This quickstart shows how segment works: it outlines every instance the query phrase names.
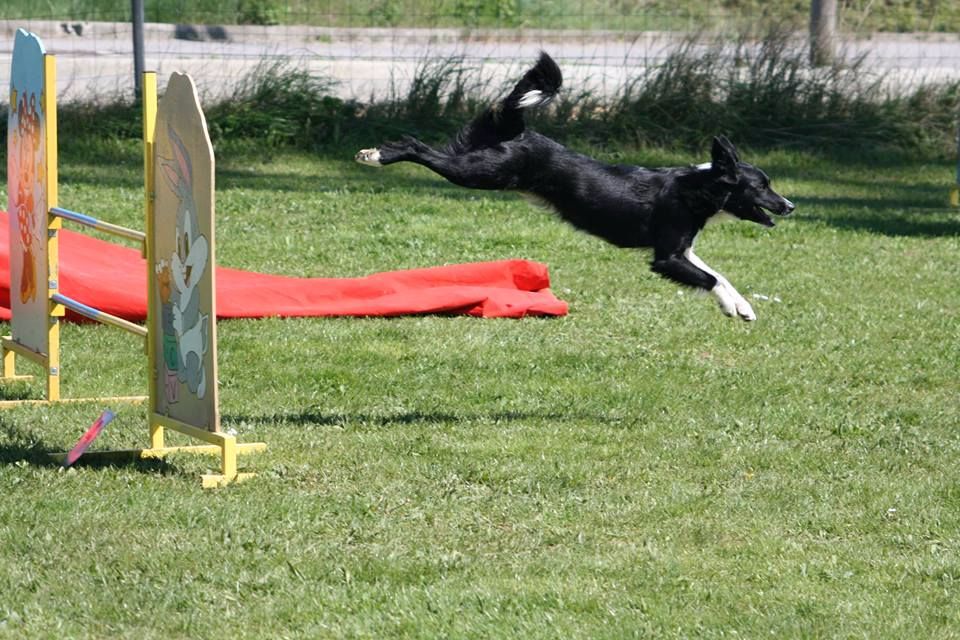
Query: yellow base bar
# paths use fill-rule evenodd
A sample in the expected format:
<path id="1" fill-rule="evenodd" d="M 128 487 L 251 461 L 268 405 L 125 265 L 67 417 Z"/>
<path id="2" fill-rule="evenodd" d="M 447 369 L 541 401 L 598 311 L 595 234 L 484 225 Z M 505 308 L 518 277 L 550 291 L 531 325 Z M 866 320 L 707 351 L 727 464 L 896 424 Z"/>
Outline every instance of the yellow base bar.
<path id="1" fill-rule="evenodd" d="M 31 405 L 50 405 L 68 403 L 109 403 L 113 402 L 136 403 L 141 403 L 147 400 L 147 396 L 116 396 L 114 397 L 65 398 L 56 400 L 38 399 L 6 400 L 0 400 L 0 409 L 18 406 Z M 10 380 L 13 378 L 3 378 L 3 380 Z"/>
<path id="2" fill-rule="evenodd" d="M 214 445 L 190 445 L 184 446 L 165 447 L 161 449 L 145 449 L 139 450 L 141 459 L 156 458 L 162 458 L 172 454 L 183 453 L 189 453 L 209 455 L 217 455 L 221 453 L 221 447 Z M 266 443 L 244 443 L 236 445 L 236 453 L 239 455 L 245 455 L 264 451 L 266 448 Z"/>

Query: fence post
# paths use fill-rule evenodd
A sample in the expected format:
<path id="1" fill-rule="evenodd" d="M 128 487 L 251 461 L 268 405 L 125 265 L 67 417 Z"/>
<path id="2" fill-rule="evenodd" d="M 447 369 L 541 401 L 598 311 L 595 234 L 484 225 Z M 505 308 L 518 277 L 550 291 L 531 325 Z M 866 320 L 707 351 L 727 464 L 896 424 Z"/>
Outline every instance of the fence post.
<path id="1" fill-rule="evenodd" d="M 950 205 L 954 207 L 960 207 L 960 123 L 958 123 L 957 146 L 957 157 L 956 180 L 950 192 Z"/>
<path id="2" fill-rule="evenodd" d="M 813 66 L 827 66 L 833 63 L 835 56 L 835 46 L 837 18 L 837 0 L 811 0 L 810 29 L 810 61 Z"/>
<path id="3" fill-rule="evenodd" d="M 133 41 L 134 63 L 134 78 L 135 96 L 138 101 L 141 99 L 142 89 L 142 77 L 144 70 L 144 7 L 143 0 L 131 0 L 132 25 Z"/>

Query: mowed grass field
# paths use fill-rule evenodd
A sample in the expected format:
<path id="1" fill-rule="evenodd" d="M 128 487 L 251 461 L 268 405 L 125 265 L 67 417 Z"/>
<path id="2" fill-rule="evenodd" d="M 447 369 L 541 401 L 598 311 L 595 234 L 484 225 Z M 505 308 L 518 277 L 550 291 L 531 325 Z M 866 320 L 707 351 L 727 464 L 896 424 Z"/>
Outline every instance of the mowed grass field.
<path id="1" fill-rule="evenodd" d="M 352 163 L 353 149 L 321 157 L 218 150 L 218 260 L 224 266 L 303 276 L 357 276 L 384 270 L 516 257 L 547 262 L 556 294 L 570 303 L 570 316 L 557 319 L 490 320 L 439 316 L 386 319 L 273 319 L 219 323 L 220 389 L 224 427 L 270 448 L 241 462 L 257 479 L 221 490 L 203 491 L 197 475 L 216 466 L 215 459 L 180 455 L 161 463 L 58 469 L 43 454 L 70 447 L 107 404 L 3 410 L 0 423 L 0 638 L 291 638 L 958 637 L 960 621 L 960 215 L 946 205 L 952 165 L 887 162 L 867 155 L 846 161 L 796 153 L 744 151 L 799 208 L 772 231 L 740 222 L 708 228 L 697 252 L 752 301 L 760 319 L 752 325 L 724 317 L 710 300 L 649 274 L 645 254 L 617 250 L 570 228 L 515 196 L 459 190 L 417 166 L 375 170 Z M 141 227 L 140 153 L 134 144 L 75 144 L 63 138 L 60 203 L 119 222 Z M 145 389 L 145 359 L 134 339 L 108 327 L 70 325 L 63 331 L 63 384 L 67 395 L 139 393 Z M 138 406 L 108 405 L 120 413 L 94 446 L 100 449 L 146 445 L 145 411 Z M 684 154 L 650 151 L 606 157 L 653 166 L 705 160 Z M 38 395 L 36 387 L 13 386 L 4 396 Z"/>

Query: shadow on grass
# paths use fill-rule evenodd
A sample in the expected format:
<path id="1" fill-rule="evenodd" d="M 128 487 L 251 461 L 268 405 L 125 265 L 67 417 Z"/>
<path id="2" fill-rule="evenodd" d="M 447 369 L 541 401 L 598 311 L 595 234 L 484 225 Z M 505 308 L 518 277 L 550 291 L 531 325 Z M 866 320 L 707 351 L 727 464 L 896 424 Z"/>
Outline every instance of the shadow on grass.
<path id="1" fill-rule="evenodd" d="M 58 451 L 48 445 L 39 437 L 11 423 L 7 415 L 0 415 L 0 464 L 27 463 L 37 466 L 59 466 L 56 462 L 52 461 L 49 456 Z"/>
<path id="2" fill-rule="evenodd" d="M 225 423 L 235 423 L 240 422 L 256 425 L 269 425 L 284 424 L 298 426 L 331 426 L 362 425 L 379 427 L 440 424 L 454 424 L 478 422 L 505 423 L 533 420 L 538 421 L 573 422 L 582 420 L 601 423 L 620 423 L 619 419 L 595 414 L 568 412 L 503 411 L 499 412 L 467 414 L 468 413 L 411 411 L 391 414 L 373 414 L 361 413 L 353 414 L 324 412 L 318 409 L 308 409 L 298 413 L 278 413 L 252 416 L 248 415 L 225 415 L 221 417 Z"/>
<path id="3" fill-rule="evenodd" d="M 844 231 L 866 232 L 895 237 L 947 237 L 960 235 L 960 216 L 945 204 L 941 207 L 931 206 L 918 206 L 915 200 L 846 198 L 840 197 L 805 197 L 799 200 L 796 220 L 820 223 Z M 833 210 L 830 214 L 816 213 L 825 210 Z"/>
<path id="4" fill-rule="evenodd" d="M 32 385 L 27 381 L 16 381 L 6 383 L 0 386 L 0 401 L 30 401 L 43 399 L 43 392 L 34 385 Z"/>
<path id="5" fill-rule="evenodd" d="M 67 451 L 63 448 L 52 448 L 41 439 L 35 437 L 0 417 L 0 432 L 3 440 L 0 444 L 0 465 L 21 465 L 25 463 L 31 466 L 54 468 L 62 465 L 51 456 Z M 170 475 L 177 472 L 177 468 L 163 459 L 119 458 L 106 459 L 97 456 L 95 451 L 91 451 L 89 456 L 78 459 L 72 466 L 91 468 L 129 468 L 144 472 Z"/>

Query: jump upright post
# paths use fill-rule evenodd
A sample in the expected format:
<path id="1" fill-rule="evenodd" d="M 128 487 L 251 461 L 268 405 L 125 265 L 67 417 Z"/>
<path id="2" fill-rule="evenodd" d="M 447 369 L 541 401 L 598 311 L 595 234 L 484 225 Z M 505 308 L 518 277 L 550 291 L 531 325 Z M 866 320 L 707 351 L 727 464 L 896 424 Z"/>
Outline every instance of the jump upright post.
<path id="1" fill-rule="evenodd" d="M 18 354 L 46 368 L 46 397 L 39 401 L 6 401 L 2 404 L 64 401 L 60 394 L 59 325 L 67 310 L 138 335 L 146 340 L 148 387 L 148 410 L 150 447 L 146 449 L 87 453 L 86 457 L 156 458 L 179 452 L 221 454 L 221 473 L 203 475 L 203 487 L 221 486 L 252 475 L 238 473 L 237 455 L 265 449 L 262 443 L 241 444 L 221 430 L 217 386 L 214 225 L 214 157 L 204 116 L 191 78 L 174 72 L 163 98 L 158 103 L 156 73 L 146 72 L 142 80 L 146 232 L 140 232 L 60 207 L 57 201 L 56 70 L 54 57 L 45 53 L 38 37 L 23 30 L 17 30 L 11 75 L 11 106 L 8 127 L 8 208 L 10 231 L 11 335 L 2 339 L 3 380 L 18 379 L 14 360 Z M 147 318 L 145 327 L 104 312 L 65 295 L 59 291 L 58 241 L 63 219 L 137 242 L 146 260 Z M 168 428 L 208 444 L 166 447 L 165 432 Z M 107 401 L 119 398 L 94 398 L 86 400 Z"/>

